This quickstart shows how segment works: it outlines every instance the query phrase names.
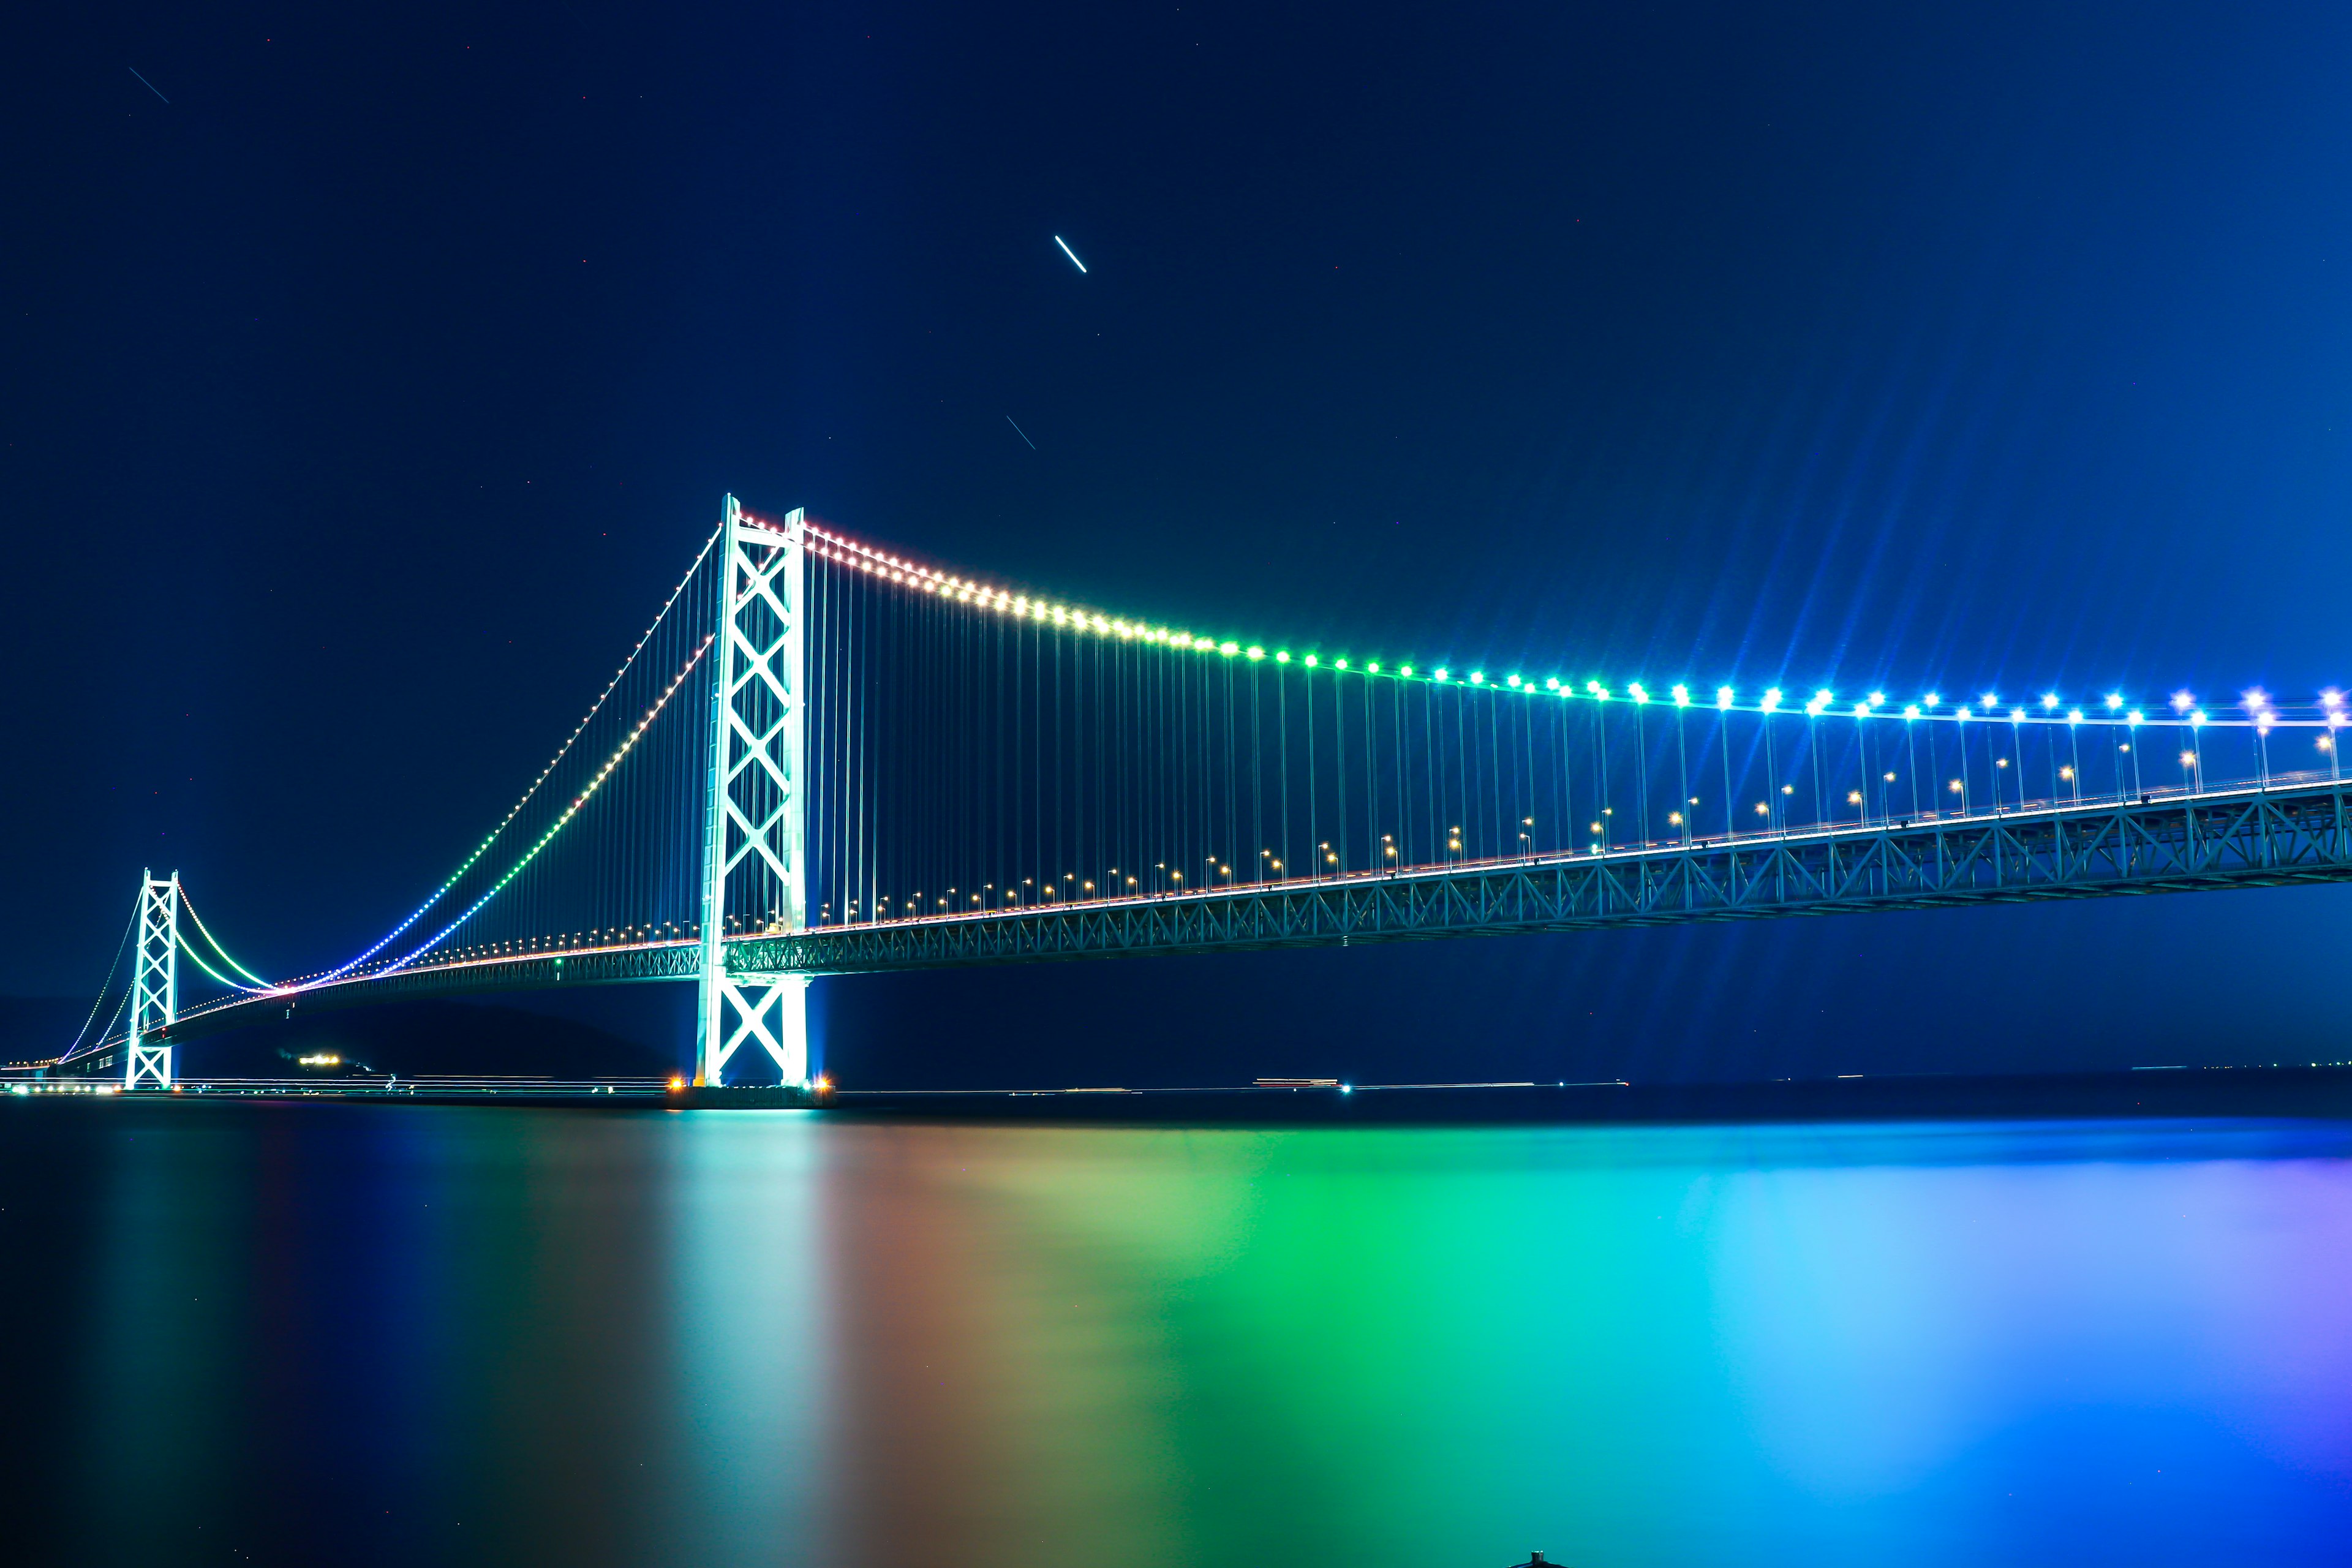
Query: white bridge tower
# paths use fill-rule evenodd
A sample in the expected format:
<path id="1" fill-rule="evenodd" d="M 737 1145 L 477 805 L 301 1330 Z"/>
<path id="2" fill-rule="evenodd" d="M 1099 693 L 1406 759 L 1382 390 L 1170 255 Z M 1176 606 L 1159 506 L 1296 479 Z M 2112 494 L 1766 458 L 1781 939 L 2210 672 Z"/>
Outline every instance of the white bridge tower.
<path id="1" fill-rule="evenodd" d="M 764 1048 L 787 1084 L 803 1084 L 809 1077 L 805 975 L 777 975 L 737 980 L 725 972 L 727 938 L 800 930 L 805 921 L 806 790 L 803 511 L 796 509 L 775 525 L 745 518 L 731 494 L 723 502 L 719 615 L 713 654 L 712 744 L 705 838 L 702 955 L 696 1083 L 719 1085 L 730 1058 L 749 1040 Z"/>
<path id="2" fill-rule="evenodd" d="M 138 1089 L 145 1083 L 169 1089 L 173 1084 L 173 1049 L 167 1033 L 176 1018 L 176 982 L 177 921 L 180 901 L 176 873 L 162 880 L 143 871 L 137 914 L 137 938 L 126 1044 L 125 1089 Z"/>

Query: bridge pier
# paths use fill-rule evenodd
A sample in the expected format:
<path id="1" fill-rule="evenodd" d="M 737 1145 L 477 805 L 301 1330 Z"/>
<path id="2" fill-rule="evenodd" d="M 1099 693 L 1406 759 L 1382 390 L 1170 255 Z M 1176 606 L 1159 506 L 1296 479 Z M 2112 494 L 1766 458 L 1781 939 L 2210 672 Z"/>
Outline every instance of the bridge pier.
<path id="1" fill-rule="evenodd" d="M 775 1063 L 782 1084 L 802 1085 L 808 1080 L 807 996 L 808 976 L 790 975 L 738 981 L 722 973 L 704 981 L 696 1085 L 722 1085 L 727 1064 L 742 1046 L 755 1041 Z"/>
<path id="2" fill-rule="evenodd" d="M 726 962 L 729 938 L 796 931 L 805 927 L 806 786 L 804 594 L 806 577 L 804 512 L 797 508 L 775 526 L 745 518 L 735 497 L 723 498 L 719 616 L 714 634 L 713 686 L 701 929 L 703 955 L 695 1083 L 720 1085 L 728 1062 L 746 1041 L 758 1041 L 790 1085 L 807 1080 L 806 975 L 730 976 Z"/>

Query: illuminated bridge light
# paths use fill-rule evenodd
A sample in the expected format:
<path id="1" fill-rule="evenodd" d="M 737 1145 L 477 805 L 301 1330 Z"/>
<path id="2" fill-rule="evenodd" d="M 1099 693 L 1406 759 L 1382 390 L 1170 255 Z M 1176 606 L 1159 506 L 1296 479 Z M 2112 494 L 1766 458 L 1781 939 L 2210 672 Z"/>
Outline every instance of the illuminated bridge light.
<path id="1" fill-rule="evenodd" d="M 989 578 L 938 572 L 913 560 L 830 536 L 803 523 L 804 565 L 821 588 L 803 604 L 798 658 L 836 662 L 792 671 L 810 685 L 777 684 L 783 708 L 752 701 L 736 712 L 748 731 L 721 729 L 751 784 L 722 840 L 740 848 L 771 825 L 783 825 L 765 844 L 781 858 L 785 841 L 809 845 L 808 886 L 783 900 L 757 858 L 745 861 L 743 877 L 770 879 L 750 899 L 731 893 L 716 905 L 710 931 L 725 935 L 730 973 L 799 974 L 799 963 L 845 973 L 903 965 L 876 943 L 934 942 L 950 962 L 991 961 L 972 942 L 1003 942 L 1005 931 L 1060 921 L 1072 929 L 1055 941 L 1121 942 L 1120 952 L 1164 942 L 1173 913 L 1192 918 L 1230 901 L 1259 917 L 1252 900 L 1334 899 L 1404 924 L 1385 935 L 1433 934 L 1416 923 L 1445 900 L 1389 894 L 1367 900 L 1371 878 L 1451 879 L 1485 900 L 1498 864 L 1525 885 L 1528 860 L 1549 856 L 1540 879 L 1580 899 L 1576 876 L 1624 879 L 1626 858 L 1672 852 L 1706 874 L 1693 883 L 1700 908 L 1716 874 L 1757 854 L 1736 801 L 1764 774 L 1767 795 L 1755 808 L 1764 831 L 1787 835 L 1770 853 L 1809 858 L 1814 829 L 1913 833 L 1913 822 L 1894 818 L 1899 772 L 1911 773 L 1909 805 L 1917 812 L 1937 772 L 1958 772 L 1949 785 L 1957 808 L 2004 808 L 2011 772 L 2032 777 L 2042 760 L 2013 746 L 2007 756 L 1976 756 L 1978 740 L 1996 741 L 1992 721 L 2067 723 L 2073 755 L 2051 747 L 2052 786 L 2070 810 L 2078 803 L 2144 816 L 2158 846 L 2179 839 L 2182 790 L 2238 789 L 2262 761 L 2262 788 L 2312 789 L 2311 802 L 2326 801 L 2336 770 L 2333 740 L 2352 719 L 2344 693 L 2330 688 L 2312 708 L 2282 710 L 2261 688 L 2249 689 L 2216 721 L 2184 690 L 2174 702 L 2175 720 L 2195 735 L 2172 736 L 2188 777 L 2141 795 L 2138 756 L 2126 742 L 2086 774 L 2074 731 L 2088 722 L 2137 729 L 2147 718 L 2115 691 L 2070 708 L 2053 689 L 2013 706 L 1944 708 L 1937 692 L 1893 710 L 1882 690 L 1839 700 L 1824 687 L 1801 706 L 1814 721 L 1839 707 L 1857 721 L 1854 751 L 1840 755 L 1820 746 L 1819 726 L 1772 725 L 1790 695 L 1775 686 L 1744 708 L 1734 686 L 1713 688 L 1719 723 L 1694 747 L 1680 714 L 1695 701 L 1691 684 L 1670 686 L 1678 723 L 1654 727 L 1597 709 L 1590 725 L 1561 710 L 1549 722 L 1512 704 L 1407 691 L 1404 682 L 1462 683 L 1485 694 L 1537 693 L 1606 704 L 1621 691 L 1639 713 L 1657 697 L 1642 679 L 1619 686 L 1511 671 L 1490 681 L 1482 668 L 1460 678 L 1445 668 L 1416 675 L 1415 666 L 1301 655 L 1307 671 L 1360 672 L 1391 681 L 1288 683 L 1289 650 L 1240 637 L 1213 637 L 1029 595 Z M 623 978 L 691 980 L 706 958 L 698 924 L 662 918 L 677 907 L 632 906 L 591 891 L 585 866 L 605 862 L 634 837 L 675 847 L 688 837 L 685 822 L 643 820 L 652 774 L 689 781 L 701 776 L 685 733 L 714 710 L 713 680 L 758 677 L 757 661 L 781 675 L 777 643 L 742 621 L 730 632 L 716 564 L 739 565 L 730 551 L 749 551 L 747 571 L 788 554 L 776 542 L 790 524 L 772 524 L 749 546 L 721 531 L 675 601 L 694 625 L 657 621 L 563 743 L 533 774 L 530 787 L 438 884 L 421 879 L 428 896 L 386 936 L 340 969 L 313 969 L 291 980 L 267 982 L 227 953 L 183 898 L 177 935 L 181 981 L 205 988 L 182 1019 L 227 1015 L 268 996 L 279 1007 L 315 984 L 412 984 L 429 971 L 433 986 L 530 973 L 535 980 L 598 983 Z M 2309 725 L 2329 777 L 2268 775 L 2266 752 L 2232 745 L 2201 755 L 2202 727 L 2247 727 L 2264 739 L 2279 726 Z M 1035 861 L 1043 828 L 1023 825 L 1018 805 L 1004 806 L 1003 825 L 989 821 L 995 799 L 1025 800 L 1034 793 L 1050 802 L 1076 869 L 1021 879 L 1021 860 Z M 981 892 L 904 893 L 914 861 L 903 852 L 912 834 L 949 835 L 947 859 L 962 880 L 995 877 Z M 1985 879 L 1979 889 L 1955 881 L 1943 890 L 1966 896 L 2042 896 L 2024 869 L 1977 859 L 1968 875 Z M 858 669 L 840 620 L 826 627 L 832 588 L 854 584 L 861 617 L 875 614 L 873 642 L 858 621 L 856 658 L 888 656 L 893 663 Z M 1664 819 L 1676 843 L 1628 823 L 1630 843 L 1611 843 L 1613 790 L 1634 788 L 1626 814 L 1649 824 L 1664 781 L 1677 803 Z M 890 720 L 908 739 L 897 752 L 857 744 L 856 709 L 898 708 Z M 901 766 L 922 771 L 969 820 L 950 828 L 928 820 L 935 806 L 889 773 Z M 1111 843 L 1168 857 L 1152 879 L 1102 868 L 1094 856 Z M 1232 862 L 1202 851 L 1243 832 L 1262 837 L 1250 884 L 1237 885 Z M 1562 842 L 1538 845 L 1528 802 L 1555 801 L 1539 820 L 1587 815 L 1592 861 L 1563 822 L 1552 830 Z M 2135 858 L 2063 872 L 2151 887 L 2167 872 L 2155 859 L 2143 869 Z M 1713 846 L 1692 836 L 1700 785 L 1710 800 L 1718 766 L 1723 796 L 1714 825 L 1726 837 Z M 1928 718 L 1972 724 L 1957 759 L 1916 721 Z M 2296 846 L 2295 855 L 2352 869 L 2352 844 L 2331 839 Z M 1308 847 L 1275 821 L 1313 801 L 1316 828 L 1331 836 Z M 883 616 L 894 605 L 949 635 L 907 639 Z M 1252 661 L 1250 680 L 1215 679 L 1213 661 L 1187 657 L 1211 654 Z M 1911 727 L 1900 737 L 1861 726 L 1868 717 L 1897 710 Z M 1925 899 L 1945 861 L 1929 854 L 1911 857 Z M 660 899 L 693 900 L 692 864 L 683 879 L 669 870 Z M 1969 780 L 1972 767 L 1993 769 L 1994 795 L 1979 804 Z M 768 726 L 796 700 L 806 704 L 802 731 Z M 675 799 L 658 809 L 687 812 L 698 787 L 688 782 L 666 785 Z M 1883 817 L 1866 793 L 1874 774 L 1887 787 Z M 811 784 L 795 805 L 792 790 L 760 791 L 805 777 Z M 1270 649 L 1280 672 L 1272 683 L 1255 677 Z M 1014 841 L 1009 851 L 980 844 L 994 828 Z M 1471 823 L 1512 821 L 1518 827 L 1469 832 Z M 1172 912 L 1155 900 L 1181 893 L 1189 909 Z M 1435 831 L 1444 814 L 1465 817 L 1442 837 Z M 966 660 L 964 671 L 929 668 L 931 661 Z M 1293 872 L 1286 862 L 1304 847 L 1310 864 Z M 2204 764 L 2228 763 L 2231 777 L 2205 774 Z M 1328 635 L 1355 636 L 1343 620 L 1324 628 Z M 1864 813 L 1843 816 L 1826 807 L 1841 802 Z M 1949 832 L 1948 823 L 1932 820 L 1917 831 Z M 1813 901 L 1809 891 L 1791 894 L 1792 909 Z M 794 1082 L 814 1082 L 797 1066 L 785 1075 Z M 1813 805 L 1819 821 L 1807 821 L 1799 800 Z M 122 1049 L 124 1036 L 112 1036 L 105 1048 Z M 1708 868 L 1708 855 L 1735 857 Z M 782 808 L 808 816 L 770 816 Z"/>

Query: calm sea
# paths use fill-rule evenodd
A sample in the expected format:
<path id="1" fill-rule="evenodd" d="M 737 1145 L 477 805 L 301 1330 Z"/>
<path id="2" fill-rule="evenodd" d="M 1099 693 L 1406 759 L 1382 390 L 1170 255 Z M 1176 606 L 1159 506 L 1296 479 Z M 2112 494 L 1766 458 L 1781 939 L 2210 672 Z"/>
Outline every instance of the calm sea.
<path id="1" fill-rule="evenodd" d="M 0 1108 L 0 1256 L 6 1270 L 5 1531 L 26 1558 L 78 1563 L 1288 1564 L 1500 1568 L 1536 1549 L 1578 1565 L 2342 1563 L 2352 1556 L 2352 1133 L 2344 1124 L 2162 1122 L 1725 1128 L 1190 1130 L 854 1121 L 803 1113 L 16 1102 Z"/>

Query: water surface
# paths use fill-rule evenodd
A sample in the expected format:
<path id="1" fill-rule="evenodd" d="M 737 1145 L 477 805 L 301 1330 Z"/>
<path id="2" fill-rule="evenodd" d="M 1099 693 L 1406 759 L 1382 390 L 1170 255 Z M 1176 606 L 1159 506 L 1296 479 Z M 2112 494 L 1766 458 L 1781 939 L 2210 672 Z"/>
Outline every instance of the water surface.
<path id="1" fill-rule="evenodd" d="M 1200 1130 L 891 1123 L 784 1113 L 16 1102 L 2 1121 L 16 1526 L 57 1561 L 1072 1564 L 1309 1563 L 1498 1568 L 1538 1546 L 1572 1565 L 2342 1563 L 2352 1514 L 2352 1130 L 2337 1124 L 2191 1122 L 1741 1128 Z"/>

